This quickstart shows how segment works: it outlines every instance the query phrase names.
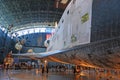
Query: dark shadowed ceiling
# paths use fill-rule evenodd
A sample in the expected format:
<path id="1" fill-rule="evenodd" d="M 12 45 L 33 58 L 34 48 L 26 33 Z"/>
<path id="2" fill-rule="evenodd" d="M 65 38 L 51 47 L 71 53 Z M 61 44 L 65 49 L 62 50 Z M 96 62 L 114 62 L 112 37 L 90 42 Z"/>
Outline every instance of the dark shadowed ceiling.
<path id="1" fill-rule="evenodd" d="M 49 23 L 53 23 L 57 21 L 58 22 L 61 17 L 63 12 L 67 5 L 70 1 L 71 0 L 0 0 L 0 25 L 5 26 L 3 27 L 8 27 L 9 25 L 13 25 L 13 27 L 15 27 L 19 28 L 19 26 L 28 24 L 37 23 L 45 23 L 45 22 Z"/>

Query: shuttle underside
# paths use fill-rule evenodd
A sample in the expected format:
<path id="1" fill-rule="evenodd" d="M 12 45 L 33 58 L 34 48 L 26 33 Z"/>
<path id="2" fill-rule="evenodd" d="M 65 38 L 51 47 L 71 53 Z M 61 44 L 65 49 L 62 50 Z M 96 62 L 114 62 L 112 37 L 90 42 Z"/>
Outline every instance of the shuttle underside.
<path id="1" fill-rule="evenodd" d="M 83 66 L 90 67 L 102 68 L 115 69 L 120 69 L 120 37 L 116 38 L 112 38 L 108 40 L 98 41 L 100 42 L 95 42 L 80 46 L 78 46 L 71 48 L 64 52 L 59 54 L 54 55 L 47 57 L 47 59 L 52 61 L 64 63 L 70 63 Z"/>

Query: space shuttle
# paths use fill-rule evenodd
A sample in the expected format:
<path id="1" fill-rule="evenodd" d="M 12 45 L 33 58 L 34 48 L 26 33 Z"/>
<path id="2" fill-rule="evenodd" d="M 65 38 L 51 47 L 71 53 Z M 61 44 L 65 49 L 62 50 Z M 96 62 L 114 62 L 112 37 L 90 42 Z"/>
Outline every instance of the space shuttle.
<path id="1" fill-rule="evenodd" d="M 49 61 L 53 61 L 63 63 L 68 63 L 82 66 L 89 67 L 99 68 L 116 69 L 120 69 L 120 12 L 119 8 L 120 4 L 120 0 L 71 0 L 71 1 L 67 7 L 66 8 L 59 22 L 54 34 L 51 38 L 45 41 L 45 45 L 47 46 L 47 51 L 42 53 L 36 53 L 32 54 L 28 53 L 24 54 L 14 54 L 12 55 L 30 56 L 41 59 L 46 59 Z"/>

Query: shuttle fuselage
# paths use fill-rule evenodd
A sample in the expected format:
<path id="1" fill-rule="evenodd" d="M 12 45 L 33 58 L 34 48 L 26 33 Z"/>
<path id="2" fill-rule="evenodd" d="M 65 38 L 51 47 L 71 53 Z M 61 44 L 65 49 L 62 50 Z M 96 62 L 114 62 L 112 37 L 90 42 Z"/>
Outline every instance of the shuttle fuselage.
<path id="1" fill-rule="evenodd" d="M 52 51 L 57 50 L 68 49 L 68 51 L 62 53 L 49 56 L 48 59 L 53 61 L 62 62 L 66 62 L 78 65 L 93 67 L 109 68 L 116 69 L 120 69 L 120 12 L 119 8 L 120 4 L 120 0 L 72 0 L 64 12 L 62 17 L 61 18 L 57 28 L 54 34 L 50 39 L 50 41 L 47 51 Z"/>

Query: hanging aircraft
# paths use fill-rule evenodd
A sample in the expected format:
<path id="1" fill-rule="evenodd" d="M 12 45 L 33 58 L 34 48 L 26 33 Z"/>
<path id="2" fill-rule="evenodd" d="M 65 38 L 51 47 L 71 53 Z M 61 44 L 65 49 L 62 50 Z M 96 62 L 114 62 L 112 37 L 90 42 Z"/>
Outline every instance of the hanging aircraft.
<path id="1" fill-rule="evenodd" d="M 30 56 L 36 58 L 42 59 L 46 59 L 52 61 L 64 63 L 69 63 L 82 66 L 90 67 L 94 67 L 112 69 L 120 69 L 120 9 L 119 11 L 120 0 L 71 0 L 71 1 L 69 4 L 66 8 L 59 22 L 55 32 L 53 36 L 48 40 L 45 41 L 45 45 L 47 45 L 47 51 L 43 53 L 34 53 L 18 54 L 14 54 L 12 55 Z"/>

